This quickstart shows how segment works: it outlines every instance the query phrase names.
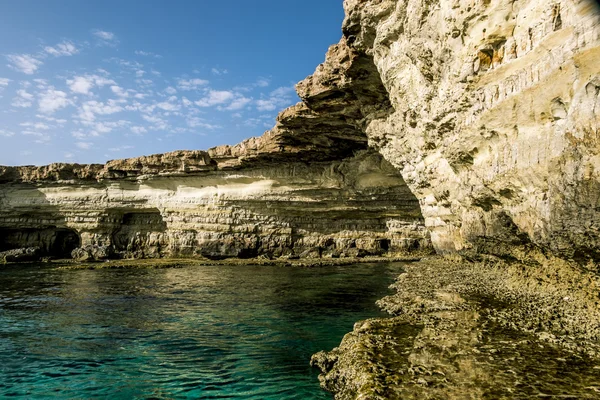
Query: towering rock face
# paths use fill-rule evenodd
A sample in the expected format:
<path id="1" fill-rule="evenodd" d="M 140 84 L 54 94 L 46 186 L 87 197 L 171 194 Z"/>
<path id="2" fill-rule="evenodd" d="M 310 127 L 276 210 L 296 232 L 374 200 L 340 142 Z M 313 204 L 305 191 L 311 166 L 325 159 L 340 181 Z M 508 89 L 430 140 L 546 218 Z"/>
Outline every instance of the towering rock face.
<path id="1" fill-rule="evenodd" d="M 397 170 L 374 151 L 358 151 L 356 155 L 339 160 L 305 162 L 289 154 L 287 163 L 278 158 L 279 153 L 255 148 L 234 156 L 238 148 L 223 147 L 205 151 L 179 152 L 110 162 L 105 165 L 84 165 L 56 164 L 45 167 L 9 167 L 0 169 L 0 251 L 18 248 L 39 247 L 44 254 L 62 257 L 73 255 L 81 259 L 195 256 L 200 255 L 212 258 L 269 256 L 344 257 L 428 248 L 429 242 L 416 198 L 412 195 Z"/>
<path id="2" fill-rule="evenodd" d="M 503 1 L 499 0 L 441 1 L 345 0 L 346 15 L 341 43 L 331 48 L 324 64 L 318 67 L 314 75 L 298 85 L 299 94 L 308 107 L 318 112 L 342 114 L 364 130 L 371 146 L 377 149 L 399 170 L 418 199 L 435 247 L 440 252 L 475 251 L 507 254 L 514 246 L 532 243 L 563 257 L 579 259 L 599 258 L 600 238 L 600 99 L 600 18 L 595 2 L 571 0 L 544 2 L 536 0 Z M 367 115 L 354 111 L 389 102 L 389 105 Z M 386 90 L 382 99 L 381 84 Z"/>

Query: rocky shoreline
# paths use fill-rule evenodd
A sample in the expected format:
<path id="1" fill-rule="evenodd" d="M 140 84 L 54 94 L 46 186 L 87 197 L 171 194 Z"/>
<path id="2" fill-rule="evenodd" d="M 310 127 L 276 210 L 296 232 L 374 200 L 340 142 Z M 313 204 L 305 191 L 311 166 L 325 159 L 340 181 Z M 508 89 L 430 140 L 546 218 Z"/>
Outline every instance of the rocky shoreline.
<path id="1" fill-rule="evenodd" d="M 492 257 L 476 262 L 466 260 L 435 257 L 408 264 L 393 286 L 397 293 L 378 301 L 379 306 L 391 314 L 390 318 L 366 320 L 356 323 L 353 331 L 345 336 L 338 348 L 314 355 L 310 363 L 321 370 L 320 381 L 323 388 L 334 393 L 336 399 L 480 399 L 544 397 L 553 398 L 597 398 L 600 393 L 600 313 L 599 303 L 600 279 L 594 264 L 587 269 L 562 260 L 534 254 L 524 262 L 508 262 Z"/>

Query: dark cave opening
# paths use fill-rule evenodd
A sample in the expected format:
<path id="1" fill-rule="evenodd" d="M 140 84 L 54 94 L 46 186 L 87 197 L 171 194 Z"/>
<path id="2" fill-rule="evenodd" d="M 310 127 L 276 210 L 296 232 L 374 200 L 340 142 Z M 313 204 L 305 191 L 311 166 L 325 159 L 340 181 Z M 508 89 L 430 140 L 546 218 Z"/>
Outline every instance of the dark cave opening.
<path id="1" fill-rule="evenodd" d="M 75 230 L 67 228 L 48 227 L 43 229 L 35 228 L 24 228 L 20 229 L 8 228 L 0 228 L 0 251 L 3 251 L 15 249 L 36 247 L 40 249 L 43 255 L 63 258 L 68 258 L 73 250 L 80 246 L 81 240 L 79 236 Z"/>

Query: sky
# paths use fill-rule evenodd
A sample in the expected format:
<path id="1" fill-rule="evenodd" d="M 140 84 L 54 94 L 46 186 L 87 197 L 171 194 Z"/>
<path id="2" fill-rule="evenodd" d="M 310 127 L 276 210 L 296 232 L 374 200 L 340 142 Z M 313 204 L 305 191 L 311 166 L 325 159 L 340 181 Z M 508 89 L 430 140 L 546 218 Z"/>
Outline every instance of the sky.
<path id="1" fill-rule="evenodd" d="M 273 126 L 278 112 L 299 101 L 293 88 L 294 84 L 311 74 L 323 60 L 328 47 L 340 40 L 343 15 L 342 0 L 148 0 L 142 1 L 20 0 L 0 2 L 0 165 L 42 165 L 55 162 L 99 163 L 109 160 L 184 149 L 205 149 L 222 144 L 235 144 L 248 137 L 258 136 Z"/>

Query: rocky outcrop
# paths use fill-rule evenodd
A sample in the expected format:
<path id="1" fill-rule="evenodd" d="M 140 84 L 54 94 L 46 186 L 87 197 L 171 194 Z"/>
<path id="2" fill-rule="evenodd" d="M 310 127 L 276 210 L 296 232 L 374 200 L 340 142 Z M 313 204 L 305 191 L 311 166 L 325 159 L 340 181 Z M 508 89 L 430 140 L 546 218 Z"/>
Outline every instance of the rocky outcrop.
<path id="1" fill-rule="evenodd" d="M 441 1 L 345 0 L 346 14 L 341 42 L 331 48 L 324 64 L 313 75 L 297 86 L 301 98 L 313 110 L 352 118 L 367 134 L 369 145 L 377 149 L 399 170 L 418 199 L 435 248 L 441 252 L 467 251 L 509 254 L 515 246 L 534 245 L 566 258 L 598 260 L 600 240 L 600 208 L 598 110 L 600 87 L 600 29 L 598 9 L 592 0 L 541 2 L 537 0 L 503 1 Z M 364 113 L 367 104 L 386 104 L 376 112 Z M 372 93 L 387 93 L 384 101 L 378 101 Z"/>
<path id="2" fill-rule="evenodd" d="M 322 154 L 310 163 L 303 161 L 309 152 L 297 159 L 288 155 L 286 162 L 258 146 L 244 153 L 238 147 L 225 147 L 205 151 L 178 152 L 109 162 L 105 165 L 78 165 L 56 164 L 45 167 L 5 167 L 2 174 L 4 182 L 0 187 L 0 250 L 38 246 L 46 256 L 69 257 L 84 261 L 112 258 L 142 258 L 200 256 L 217 259 L 231 257 L 351 257 L 417 250 L 427 251 L 430 244 L 416 200 L 396 170 L 376 152 L 358 149 L 355 156 L 331 161 L 318 161 Z"/>
<path id="3" fill-rule="evenodd" d="M 323 388 L 335 393 L 335 399 L 515 399 L 539 397 L 592 399 L 598 397 L 598 355 L 600 339 L 598 299 L 600 284 L 597 272 L 578 270 L 560 260 L 548 260 L 537 266 L 513 265 L 498 261 L 481 263 L 454 262 L 435 258 L 404 266 L 406 270 L 393 286 L 398 292 L 379 301 L 381 307 L 392 314 L 391 318 L 373 319 L 356 323 L 353 331 L 344 337 L 340 346 L 327 353 L 321 352 L 313 356 L 311 363 L 323 371 L 319 378 Z"/>

